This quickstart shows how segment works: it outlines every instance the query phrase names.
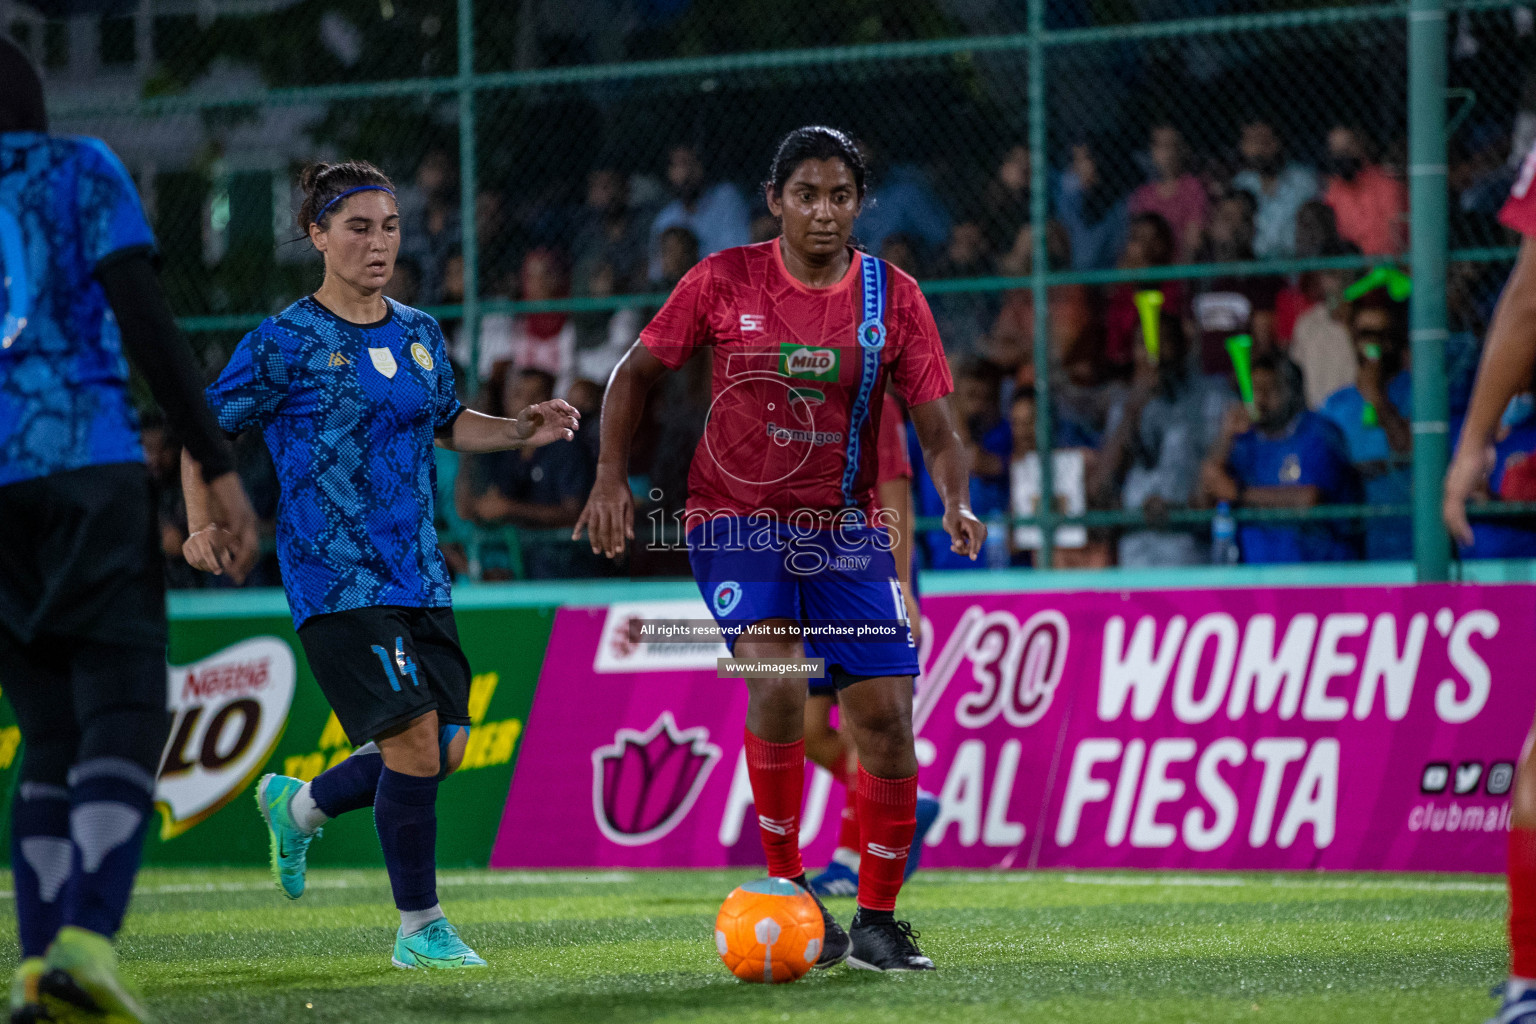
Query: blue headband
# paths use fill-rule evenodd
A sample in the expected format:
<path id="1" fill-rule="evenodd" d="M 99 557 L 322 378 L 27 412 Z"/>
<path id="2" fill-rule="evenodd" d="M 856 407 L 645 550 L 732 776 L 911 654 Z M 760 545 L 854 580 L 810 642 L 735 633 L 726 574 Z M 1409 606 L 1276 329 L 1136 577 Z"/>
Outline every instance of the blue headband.
<path id="1" fill-rule="evenodd" d="M 396 194 L 387 186 L 376 184 L 366 184 L 345 190 L 337 195 L 322 207 L 315 217 L 313 222 L 318 223 L 323 219 L 330 208 L 343 199 L 358 192 L 376 190 L 385 192 L 393 198 Z"/>

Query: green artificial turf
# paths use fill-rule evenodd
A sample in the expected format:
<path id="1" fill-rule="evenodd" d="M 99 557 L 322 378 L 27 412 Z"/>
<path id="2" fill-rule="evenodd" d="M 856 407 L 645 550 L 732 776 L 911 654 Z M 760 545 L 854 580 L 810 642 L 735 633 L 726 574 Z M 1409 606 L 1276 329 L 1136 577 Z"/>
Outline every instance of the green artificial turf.
<path id="1" fill-rule="evenodd" d="M 1392 1022 L 1480 1024 L 1496 1007 L 1487 990 L 1505 971 L 1503 886 L 1488 876 L 1136 874 L 924 872 L 903 891 L 902 906 L 940 970 L 929 975 L 879 975 L 838 967 L 787 986 L 741 984 L 725 971 L 713 949 L 712 922 L 720 900 L 747 872 L 446 873 L 440 880 L 443 904 L 465 937 L 492 965 L 486 970 L 427 974 L 394 970 L 388 962 L 396 919 L 383 872 L 316 871 L 302 901 L 286 902 L 263 872 L 248 870 L 172 871 L 145 871 L 120 945 L 126 968 L 162 1021 L 201 1024 L 276 1022 L 411 1024 L 418 1022 L 869 1022 L 1159 1022 Z M 6 969 L 14 967 L 14 917 L 9 899 L 0 906 Z M 847 924 L 852 900 L 830 903 Z"/>

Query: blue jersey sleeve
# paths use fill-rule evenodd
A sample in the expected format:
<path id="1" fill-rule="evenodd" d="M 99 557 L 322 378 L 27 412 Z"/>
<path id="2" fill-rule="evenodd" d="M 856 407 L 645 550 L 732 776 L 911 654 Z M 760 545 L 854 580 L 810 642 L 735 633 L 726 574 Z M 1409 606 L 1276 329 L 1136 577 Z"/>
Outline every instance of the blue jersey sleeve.
<path id="1" fill-rule="evenodd" d="M 76 200 L 82 251 L 87 264 L 94 270 L 104 259 L 122 250 L 153 248 L 156 242 L 147 221 L 136 189 L 125 167 L 105 144 L 95 139 L 80 139 L 76 180 Z"/>
<path id="2" fill-rule="evenodd" d="M 276 337 L 264 326 L 244 336 L 219 378 L 206 389 L 207 400 L 222 429 L 230 433 L 237 433 L 267 423 L 275 414 L 287 392 L 290 378 L 287 364 Z"/>
<path id="3" fill-rule="evenodd" d="M 464 408 L 457 395 L 454 372 L 447 348 L 447 343 L 439 325 L 433 320 L 432 325 L 435 371 L 435 379 L 433 421 L 434 431 L 442 431 L 448 429 Z"/>
<path id="4" fill-rule="evenodd" d="M 1226 466 L 1228 474 L 1238 483 L 1245 487 L 1256 485 L 1254 466 L 1255 448 L 1257 437 L 1256 431 L 1250 430 L 1233 439 Z"/>

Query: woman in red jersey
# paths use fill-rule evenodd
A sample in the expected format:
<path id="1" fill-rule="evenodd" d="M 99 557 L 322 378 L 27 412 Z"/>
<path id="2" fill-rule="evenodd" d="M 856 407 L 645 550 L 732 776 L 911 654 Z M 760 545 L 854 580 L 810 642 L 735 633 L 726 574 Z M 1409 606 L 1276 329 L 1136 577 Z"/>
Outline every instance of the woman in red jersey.
<path id="1" fill-rule="evenodd" d="M 911 723 L 912 681 L 918 667 L 888 534 L 874 508 L 878 434 L 887 379 L 904 399 L 946 509 L 943 520 L 956 552 L 976 557 L 986 532 L 968 507 L 966 461 L 946 398 L 953 386 L 931 312 L 913 278 L 848 244 L 866 190 L 863 159 L 847 134 L 818 125 L 795 130 L 780 143 L 765 190 L 769 209 L 782 225 L 780 238 L 714 253 L 691 270 L 615 369 L 605 398 L 597 481 L 573 535 L 587 528 L 593 550 L 617 557 L 633 537 L 633 507 L 627 479 L 629 449 L 647 391 L 665 371 L 678 369 L 702 346 L 713 348 L 712 408 L 690 470 L 687 518 L 690 560 L 698 585 L 735 656 L 751 660 L 817 658 L 832 681 L 861 763 L 857 785 L 861 839 L 858 909 L 848 933 L 823 908 L 826 936 L 818 967 L 842 962 L 871 970 L 932 970 L 910 925 L 893 916 L 916 820 L 917 768 Z M 797 845 L 805 762 L 803 730 L 807 682 L 804 670 L 796 677 L 750 677 L 745 742 L 747 765 L 770 874 L 807 885 Z"/>

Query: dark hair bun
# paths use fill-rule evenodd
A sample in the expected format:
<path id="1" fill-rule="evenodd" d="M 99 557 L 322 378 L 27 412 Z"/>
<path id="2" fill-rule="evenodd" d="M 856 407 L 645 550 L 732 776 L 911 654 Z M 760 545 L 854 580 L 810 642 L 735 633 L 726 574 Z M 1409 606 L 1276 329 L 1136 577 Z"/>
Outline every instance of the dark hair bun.
<path id="1" fill-rule="evenodd" d="M 389 178 L 375 166 L 365 161 L 346 161 L 337 163 L 316 162 L 307 166 L 300 173 L 298 184 L 303 196 L 297 219 L 299 230 L 307 234 L 310 224 L 316 224 L 323 229 L 331 211 L 321 212 L 338 196 L 350 189 L 361 186 L 374 185 L 393 190 L 393 185 Z"/>

